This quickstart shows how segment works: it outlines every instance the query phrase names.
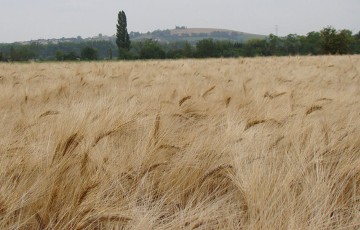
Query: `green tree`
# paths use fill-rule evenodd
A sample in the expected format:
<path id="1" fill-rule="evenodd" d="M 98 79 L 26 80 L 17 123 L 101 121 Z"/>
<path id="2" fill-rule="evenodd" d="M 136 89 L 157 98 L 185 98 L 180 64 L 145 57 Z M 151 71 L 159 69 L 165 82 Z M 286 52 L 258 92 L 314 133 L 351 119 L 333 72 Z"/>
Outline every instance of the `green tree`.
<path id="1" fill-rule="evenodd" d="M 285 43 L 283 39 L 273 34 L 270 34 L 266 41 L 264 49 L 264 55 L 269 56 L 277 56 L 286 55 L 287 53 L 285 47 Z M 258 40 L 257 42 L 251 41 L 250 44 L 251 42 L 253 46 L 257 47 L 257 53 L 259 53 L 259 47 L 261 47 L 261 40 L 257 39 Z"/>
<path id="2" fill-rule="evenodd" d="M 112 50 L 110 47 L 108 50 L 108 56 L 109 60 L 112 60 L 113 58 Z"/>
<path id="3" fill-rule="evenodd" d="M 72 51 L 68 53 L 63 56 L 63 60 L 67 61 L 71 61 L 78 60 L 79 56 L 73 51 Z"/>
<path id="4" fill-rule="evenodd" d="M 55 56 L 57 61 L 63 61 L 64 59 L 64 53 L 62 51 L 58 50 L 57 49 Z"/>
<path id="5" fill-rule="evenodd" d="M 351 50 L 352 50 L 354 54 L 360 54 L 360 30 L 358 33 L 354 35 L 352 41 L 353 39 Z"/>
<path id="6" fill-rule="evenodd" d="M 81 59 L 86 60 L 97 60 L 98 58 L 98 51 L 95 49 L 89 46 L 84 47 L 81 51 Z"/>
<path id="7" fill-rule="evenodd" d="M 306 36 L 300 38 L 301 43 L 300 46 L 300 52 L 302 55 L 306 55 L 310 54 L 313 55 L 317 55 L 321 53 L 321 50 L 322 38 L 319 32 L 311 31 L 313 32 L 309 32 Z"/>
<path id="8" fill-rule="evenodd" d="M 220 56 L 220 52 L 217 45 L 214 41 L 213 39 L 202 39 L 204 40 L 200 40 L 196 45 L 196 56 L 200 58 L 214 57 L 218 57 Z"/>
<path id="9" fill-rule="evenodd" d="M 14 46 L 11 46 L 10 51 L 10 60 L 12 61 L 16 61 L 17 56 L 16 58 L 16 52 Z"/>
<path id="10" fill-rule="evenodd" d="M 287 54 L 291 55 L 295 55 L 299 53 L 300 47 L 300 37 L 298 35 L 294 34 L 289 34 L 285 39 L 285 47 Z"/>
<path id="11" fill-rule="evenodd" d="M 266 42 L 265 40 L 257 39 L 251 39 L 245 44 L 244 49 L 244 55 L 248 57 L 261 56 L 265 56 L 266 54 Z"/>
<path id="12" fill-rule="evenodd" d="M 119 55 L 119 59 L 127 59 L 128 57 L 128 52 L 130 49 L 131 44 L 129 36 L 127 29 L 127 20 L 126 15 L 124 11 L 120 11 L 118 14 L 118 18 L 116 38 L 116 42 L 118 49 Z"/>
<path id="13" fill-rule="evenodd" d="M 332 27 L 327 27 L 320 31 L 320 33 L 322 40 L 322 45 L 321 43 L 322 50 L 324 54 L 336 54 L 337 50 L 336 45 L 336 30 Z"/>
<path id="14" fill-rule="evenodd" d="M 233 42 L 232 42 L 228 40 L 218 40 L 220 41 L 216 41 L 217 53 L 218 56 L 225 57 L 234 57 L 238 56 L 235 49 L 234 50 L 234 46 Z"/>
<path id="15" fill-rule="evenodd" d="M 192 58 L 193 56 L 193 48 L 189 42 L 186 42 L 183 49 L 183 53 L 184 57 L 188 58 Z"/>
<path id="16" fill-rule="evenodd" d="M 177 59 L 184 58 L 183 50 L 181 49 L 173 49 L 169 50 L 166 54 L 166 58 L 169 59 Z"/>
<path id="17" fill-rule="evenodd" d="M 175 41 L 177 42 L 165 43 L 161 44 L 161 45 L 163 49 L 166 53 L 166 58 L 171 59 L 185 58 L 189 58 L 193 57 L 193 53 L 192 46 L 188 41 Z"/>
<path id="18" fill-rule="evenodd" d="M 10 49 L 10 60 L 13 61 L 28 61 L 28 60 L 36 57 L 35 53 L 30 50 L 28 46 L 22 45 L 12 45 Z"/>
<path id="19" fill-rule="evenodd" d="M 355 39 L 359 39 L 360 41 L 360 30 L 358 33 L 354 35 L 354 37 Z"/>
<path id="20" fill-rule="evenodd" d="M 139 58 L 142 59 L 164 59 L 166 56 L 166 54 L 164 50 L 163 50 L 158 42 L 150 39 L 147 40 L 146 39 L 142 45 L 142 47 L 140 50 Z"/>
<path id="21" fill-rule="evenodd" d="M 337 31 L 332 27 L 328 27 L 323 29 L 320 33 L 322 38 L 322 50 L 324 54 L 346 54 L 350 52 L 350 49 L 352 41 L 352 32 L 348 30 L 345 30 Z"/>
<path id="22" fill-rule="evenodd" d="M 339 54 L 346 54 L 351 53 L 351 48 L 350 50 L 353 41 L 352 32 L 349 30 L 344 29 L 344 30 L 339 31 L 337 35 L 337 50 Z"/>

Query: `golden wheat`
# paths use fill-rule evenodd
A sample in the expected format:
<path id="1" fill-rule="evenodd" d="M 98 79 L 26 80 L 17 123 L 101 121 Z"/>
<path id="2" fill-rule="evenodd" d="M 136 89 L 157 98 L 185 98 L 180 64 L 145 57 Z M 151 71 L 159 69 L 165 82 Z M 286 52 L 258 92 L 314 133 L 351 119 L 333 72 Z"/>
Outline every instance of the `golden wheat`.
<path id="1" fill-rule="evenodd" d="M 360 229 L 360 56 L 324 56 L 319 57 L 289 57 L 161 61 L 0 64 L 0 229 Z"/>

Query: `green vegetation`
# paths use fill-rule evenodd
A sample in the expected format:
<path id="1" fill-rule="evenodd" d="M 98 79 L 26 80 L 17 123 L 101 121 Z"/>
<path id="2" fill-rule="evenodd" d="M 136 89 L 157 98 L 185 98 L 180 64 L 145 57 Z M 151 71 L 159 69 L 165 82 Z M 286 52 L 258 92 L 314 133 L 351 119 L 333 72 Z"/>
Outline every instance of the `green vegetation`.
<path id="1" fill-rule="evenodd" d="M 98 54 L 97 50 L 91 47 L 87 46 L 88 47 L 84 47 L 81 51 L 81 59 L 84 60 L 97 60 L 98 58 Z"/>
<path id="2" fill-rule="evenodd" d="M 205 39 L 201 40 L 194 44 L 189 41 L 177 41 L 166 43 L 151 39 L 135 41 L 131 43 L 127 39 L 127 29 L 123 30 L 125 33 L 124 39 L 118 39 L 115 41 L 85 41 L 67 42 L 55 44 L 41 44 L 35 43 L 24 45 L 19 43 L 7 44 L 0 44 L 0 61 L 55 60 L 59 61 L 84 60 L 111 60 L 118 50 L 120 59 L 167 59 L 190 58 L 243 57 L 268 56 L 309 55 L 348 54 L 360 54 L 360 32 L 353 35 L 351 31 L 347 30 L 337 30 L 332 27 L 328 27 L 318 32 L 314 31 L 309 33 L 305 36 L 290 34 L 284 37 L 281 37 L 271 34 L 264 39 L 251 39 L 246 42 L 236 42 L 228 40 Z M 127 17 L 120 13 L 122 20 Z M 122 23 L 122 28 L 126 28 L 126 23 Z"/>
<path id="3" fill-rule="evenodd" d="M 130 49 L 131 43 L 127 29 L 127 20 L 126 15 L 124 11 L 120 11 L 118 14 L 118 20 L 116 38 L 116 42 L 118 49 L 118 55 L 119 59 L 126 59 L 130 58 L 128 52 Z"/>
<path id="4" fill-rule="evenodd" d="M 166 58 L 166 54 L 159 43 L 155 41 L 149 39 L 139 43 L 140 50 L 139 55 L 139 59 L 164 59 Z"/>
<path id="5" fill-rule="evenodd" d="M 350 48 L 354 38 L 352 36 L 352 32 L 348 30 L 344 30 L 338 31 L 331 27 L 329 27 L 324 29 L 320 32 L 322 39 L 322 48 L 325 54 L 346 54 L 350 52 L 351 52 Z"/>
<path id="6" fill-rule="evenodd" d="M 71 61 L 78 60 L 80 58 L 74 51 L 68 52 L 70 53 L 65 53 L 61 51 L 57 50 L 59 51 L 56 51 L 56 60 L 59 61 Z"/>
<path id="7" fill-rule="evenodd" d="M 0 44 L 0 52 L 2 52 L 3 57 L 3 61 L 25 61 L 33 59 L 33 60 L 46 61 L 64 61 L 75 60 L 80 59 L 81 51 L 86 47 L 90 47 L 98 51 L 98 59 L 108 59 L 110 55 L 108 54 L 111 49 L 112 55 L 116 55 L 116 46 L 113 42 L 103 41 L 95 41 L 93 42 L 87 41 L 85 42 L 66 42 L 55 44 L 45 44 L 33 43 L 25 45 L 19 43 L 5 44 Z"/>

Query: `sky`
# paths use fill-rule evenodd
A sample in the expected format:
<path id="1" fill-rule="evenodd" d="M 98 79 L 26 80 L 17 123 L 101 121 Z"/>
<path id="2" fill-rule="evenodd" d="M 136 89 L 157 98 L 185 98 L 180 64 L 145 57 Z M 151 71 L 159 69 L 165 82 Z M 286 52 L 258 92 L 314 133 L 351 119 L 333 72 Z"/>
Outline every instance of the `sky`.
<path id="1" fill-rule="evenodd" d="M 276 32 L 276 24 L 278 28 L 278 35 L 283 36 L 289 34 L 295 34 L 304 35 L 311 31 L 318 31 L 327 26 L 332 26 L 338 29 L 348 29 L 356 33 L 360 31 L 360 0 L 235 0 L 95 0 L 0 0 L 0 42 L 9 42 L 68 37 L 82 36 L 83 38 L 95 36 L 101 33 L 105 35 L 112 35 L 116 33 L 117 14 L 120 10 L 124 10 L 127 16 L 128 24 L 128 31 L 145 32 L 161 29 L 171 29 L 177 26 L 185 26 L 189 28 L 220 28 L 265 35 Z"/>

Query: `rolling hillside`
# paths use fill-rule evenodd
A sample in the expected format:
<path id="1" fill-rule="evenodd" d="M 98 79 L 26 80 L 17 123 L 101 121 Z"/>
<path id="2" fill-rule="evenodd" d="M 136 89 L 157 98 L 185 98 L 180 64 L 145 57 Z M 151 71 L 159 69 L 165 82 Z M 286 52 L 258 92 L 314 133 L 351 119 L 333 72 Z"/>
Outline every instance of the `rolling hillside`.
<path id="1" fill-rule="evenodd" d="M 229 40 L 237 42 L 245 42 L 251 39 L 262 39 L 267 36 L 262 35 L 246 33 L 237 31 L 223 29 L 205 28 L 196 28 L 176 27 L 175 29 L 169 30 L 157 30 L 152 32 L 144 33 L 130 32 L 130 38 L 135 41 L 139 40 L 148 39 L 152 39 L 156 40 L 160 42 L 166 42 L 183 41 L 196 42 L 203 39 L 210 38 L 217 40 Z"/>

